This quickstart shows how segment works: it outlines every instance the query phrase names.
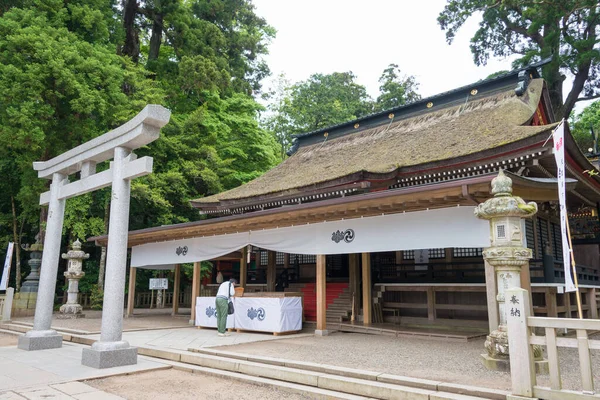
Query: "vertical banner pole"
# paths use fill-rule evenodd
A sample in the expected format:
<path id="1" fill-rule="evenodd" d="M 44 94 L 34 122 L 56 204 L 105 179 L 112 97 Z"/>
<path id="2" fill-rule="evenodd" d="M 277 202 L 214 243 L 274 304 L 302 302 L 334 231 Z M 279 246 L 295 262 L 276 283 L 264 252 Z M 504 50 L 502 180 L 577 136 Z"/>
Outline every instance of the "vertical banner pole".
<path id="1" fill-rule="evenodd" d="M 576 269 L 576 265 L 572 248 L 571 234 L 570 233 L 568 216 L 566 219 L 567 227 L 567 231 L 569 243 L 569 249 L 571 260 L 571 264 L 574 282 L 575 288 L 577 305 L 578 309 L 578 313 L 579 319 L 583 319 L 582 306 L 581 301 L 581 297 L 578 283 L 578 279 Z M 570 317 L 570 310 L 568 310 L 569 314 Z"/>
<path id="2" fill-rule="evenodd" d="M 580 294 L 578 286 L 578 282 L 570 231 L 568 217 L 566 202 L 566 168 L 565 163 L 564 136 L 565 124 L 564 118 L 552 133 L 554 155 L 557 166 L 557 177 L 560 211 L 564 271 L 565 275 L 565 294 L 575 291 L 576 294 L 579 318 L 583 318 Z M 570 318 L 570 310 L 567 310 L 569 316 Z"/>

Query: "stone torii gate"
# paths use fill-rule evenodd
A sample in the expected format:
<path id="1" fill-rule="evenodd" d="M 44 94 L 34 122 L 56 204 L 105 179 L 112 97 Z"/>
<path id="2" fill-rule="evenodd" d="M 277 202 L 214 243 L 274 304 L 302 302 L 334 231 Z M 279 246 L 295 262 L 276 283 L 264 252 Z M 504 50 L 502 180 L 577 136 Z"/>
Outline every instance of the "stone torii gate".
<path id="1" fill-rule="evenodd" d="M 52 180 L 49 191 L 40 195 L 40 204 L 49 206 L 37 301 L 33 329 L 19 338 L 18 348 L 26 350 L 36 350 L 62 347 L 62 336 L 51 329 L 51 325 L 66 199 L 112 185 L 107 252 L 106 273 L 102 318 L 101 337 L 91 348 L 83 350 L 82 364 L 93 367 L 102 368 L 137 363 L 137 348 L 131 347 L 128 342 L 122 340 L 122 332 L 130 195 L 130 180 L 152 173 L 153 157 L 138 158 L 131 152 L 159 138 L 161 128 L 170 120 L 170 111 L 159 105 L 148 105 L 135 117 L 121 126 L 47 161 L 33 163 L 34 170 L 38 171 L 38 177 Z M 109 170 L 96 173 L 96 164 L 113 158 Z M 69 182 L 68 176 L 80 171 L 80 180 Z"/>

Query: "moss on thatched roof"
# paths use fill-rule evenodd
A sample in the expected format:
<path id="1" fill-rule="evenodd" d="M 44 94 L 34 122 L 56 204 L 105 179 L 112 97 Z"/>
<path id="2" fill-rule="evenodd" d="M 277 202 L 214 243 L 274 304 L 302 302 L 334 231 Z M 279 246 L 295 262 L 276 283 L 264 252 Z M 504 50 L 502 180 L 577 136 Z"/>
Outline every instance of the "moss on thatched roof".
<path id="1" fill-rule="evenodd" d="M 328 183 L 356 173 L 386 174 L 391 173 L 401 168 L 456 158 L 495 148 L 527 138 L 548 130 L 550 126 L 529 126 L 540 100 L 544 86 L 542 79 L 533 79 L 522 96 L 517 96 L 513 89 L 481 98 L 473 97 L 467 103 L 438 110 L 429 110 L 422 114 L 385 125 L 356 132 L 308 146 L 302 147 L 292 156 L 260 177 L 237 188 L 211 196 L 192 201 L 199 207 L 213 205 L 223 200 L 245 199 L 284 192 L 288 195 L 305 188 Z"/>

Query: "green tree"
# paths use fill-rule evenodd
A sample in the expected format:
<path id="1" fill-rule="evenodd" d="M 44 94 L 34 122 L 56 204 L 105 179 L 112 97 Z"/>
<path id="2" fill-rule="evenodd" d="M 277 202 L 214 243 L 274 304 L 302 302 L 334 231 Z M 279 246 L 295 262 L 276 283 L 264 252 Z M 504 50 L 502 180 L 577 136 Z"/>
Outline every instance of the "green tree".
<path id="1" fill-rule="evenodd" d="M 400 69 L 397 64 L 390 64 L 383 72 L 379 79 L 380 87 L 379 86 L 380 94 L 377 99 L 375 106 L 377 110 L 386 110 L 419 100 L 421 97 L 417 92 L 419 86 L 414 76 L 402 76 Z"/>
<path id="2" fill-rule="evenodd" d="M 485 65 L 490 56 L 504 57 L 517 54 L 519 58 L 514 63 L 515 68 L 537 60 L 551 58 L 551 62 L 542 68 L 542 74 L 548 85 L 551 102 L 555 113 L 558 118 L 568 117 L 577 101 L 600 97 L 600 51 L 598 47 L 600 32 L 600 6 L 597 0 L 549 0 L 545 1 L 531 0 L 449 0 L 437 19 L 441 27 L 445 31 L 448 43 L 452 42 L 457 32 L 468 18 L 474 15 L 482 15 L 479 29 L 471 39 L 471 49 L 476 65 Z M 563 81 L 568 77 L 572 80 L 572 90 L 564 97 L 563 92 Z"/>
<path id="3" fill-rule="evenodd" d="M 14 159 L 14 166 L 7 170 L 18 184 L 18 190 L 13 192 L 17 217 L 28 226 L 37 226 L 39 222 L 39 194 L 47 189 L 47 182 L 38 179 L 32 168 L 32 161 L 46 160 L 119 125 L 136 113 L 147 100 L 161 96 L 149 96 L 159 91 L 143 70 L 115 54 L 115 46 L 111 41 L 109 23 L 103 20 L 107 9 L 94 9 L 82 2 L 72 2 L 67 7 L 61 2 L 48 0 L 31 2 L 31 7 L 12 8 L 0 17 L 0 151 L 3 159 Z M 92 231 L 93 219 L 85 229 L 79 221 L 67 226 L 76 230 L 78 235 Z M 68 217 L 77 203 L 79 209 L 83 200 L 68 202 L 66 212 Z M 122 90 L 126 85 L 132 89 L 129 96 Z"/>
<path id="4" fill-rule="evenodd" d="M 284 102 L 280 111 L 287 115 L 292 124 L 293 133 L 306 132 L 315 130 L 348 121 L 365 115 L 373 111 L 372 101 L 367 94 L 365 87 L 355 82 L 356 76 L 351 71 L 342 73 L 322 74 L 318 73 L 310 76 L 308 80 L 297 83 L 290 88 L 289 95 L 289 101 Z"/>
<path id="5" fill-rule="evenodd" d="M 593 148 L 593 139 L 591 131 L 595 133 L 596 137 L 600 137 L 600 101 L 596 101 L 587 107 L 580 113 L 574 117 L 571 126 L 571 130 L 576 141 L 581 150 L 586 154 L 590 148 Z M 597 148 L 600 149 L 600 143 L 597 143 Z"/>

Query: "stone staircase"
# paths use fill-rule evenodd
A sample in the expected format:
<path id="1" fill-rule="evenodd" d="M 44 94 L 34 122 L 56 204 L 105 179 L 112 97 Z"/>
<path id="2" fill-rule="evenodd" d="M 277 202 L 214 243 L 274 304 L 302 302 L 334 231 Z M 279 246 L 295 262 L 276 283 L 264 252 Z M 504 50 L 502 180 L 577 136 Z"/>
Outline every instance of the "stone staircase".
<path id="1" fill-rule="evenodd" d="M 326 319 L 328 323 L 340 323 L 349 320 L 352 310 L 352 301 L 350 291 L 347 283 L 328 283 L 326 299 L 327 307 L 327 314 Z M 306 321 L 316 321 L 316 292 L 314 283 L 293 283 L 284 291 L 289 292 L 302 292 L 304 295 L 304 313 Z"/>

